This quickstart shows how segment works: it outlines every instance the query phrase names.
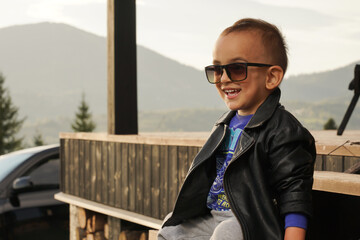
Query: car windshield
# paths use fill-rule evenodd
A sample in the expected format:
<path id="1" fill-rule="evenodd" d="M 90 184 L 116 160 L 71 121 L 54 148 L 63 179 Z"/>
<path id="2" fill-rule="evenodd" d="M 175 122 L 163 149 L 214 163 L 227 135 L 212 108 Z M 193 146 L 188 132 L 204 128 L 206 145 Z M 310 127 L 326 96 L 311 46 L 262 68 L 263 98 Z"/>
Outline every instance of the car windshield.
<path id="1" fill-rule="evenodd" d="M 30 151 L 32 152 L 26 151 L 27 152 L 21 151 L 13 153 L 12 153 L 0 156 L 0 182 L 10 173 L 16 168 L 23 162 L 31 156 L 35 154 L 37 152 Z"/>

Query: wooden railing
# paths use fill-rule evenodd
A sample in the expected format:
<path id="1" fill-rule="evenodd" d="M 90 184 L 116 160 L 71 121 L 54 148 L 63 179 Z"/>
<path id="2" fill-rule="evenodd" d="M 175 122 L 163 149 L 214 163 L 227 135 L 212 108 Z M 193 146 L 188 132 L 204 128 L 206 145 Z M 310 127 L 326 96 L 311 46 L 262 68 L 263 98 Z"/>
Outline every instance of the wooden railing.
<path id="1" fill-rule="evenodd" d="M 62 133 L 60 137 L 61 147 L 61 193 L 57 196 L 60 200 L 119 218 L 139 223 L 152 228 L 159 228 L 162 220 L 172 209 L 178 193 L 193 159 L 207 138 L 208 133 L 145 134 L 120 136 L 90 133 Z M 345 195 L 360 196 L 360 175 L 345 177 L 344 173 L 321 172 L 325 171 L 342 172 L 360 161 L 360 146 L 358 142 L 360 138 L 360 131 L 338 138 L 333 130 L 329 132 L 312 132 L 316 140 L 317 153 L 316 168 L 314 187 L 315 204 L 320 212 L 321 206 L 318 200 L 324 201 L 322 192 L 339 196 Z M 341 209 L 341 201 L 327 201 L 333 207 Z M 350 203 L 359 205 L 360 197 L 354 199 L 349 197 Z M 360 207 L 353 208 L 360 213 Z M 320 222 L 327 222 L 322 219 Z"/>
<path id="2" fill-rule="evenodd" d="M 164 218 L 166 214 L 170 212 L 180 187 L 184 179 L 192 160 L 199 150 L 198 146 L 184 145 L 188 143 L 194 143 L 194 141 L 183 139 L 177 144 L 172 139 L 145 137 L 134 136 L 125 138 L 110 136 L 102 136 L 90 134 L 83 134 L 81 138 L 79 135 L 63 134 L 61 141 L 61 163 L 62 169 L 61 192 L 107 205 L 152 217 L 158 219 Z"/>

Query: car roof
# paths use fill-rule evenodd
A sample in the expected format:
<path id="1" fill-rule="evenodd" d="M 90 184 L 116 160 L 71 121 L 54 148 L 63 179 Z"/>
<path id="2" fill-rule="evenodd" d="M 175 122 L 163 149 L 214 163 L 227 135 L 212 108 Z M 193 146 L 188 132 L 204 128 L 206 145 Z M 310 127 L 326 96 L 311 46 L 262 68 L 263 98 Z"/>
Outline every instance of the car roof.
<path id="1" fill-rule="evenodd" d="M 1 156 L 8 156 L 18 154 L 35 154 L 35 153 L 50 149 L 54 148 L 59 147 L 59 144 L 53 144 L 49 145 L 41 146 L 36 147 L 28 148 L 12 152 L 4 155 L 0 155 Z"/>

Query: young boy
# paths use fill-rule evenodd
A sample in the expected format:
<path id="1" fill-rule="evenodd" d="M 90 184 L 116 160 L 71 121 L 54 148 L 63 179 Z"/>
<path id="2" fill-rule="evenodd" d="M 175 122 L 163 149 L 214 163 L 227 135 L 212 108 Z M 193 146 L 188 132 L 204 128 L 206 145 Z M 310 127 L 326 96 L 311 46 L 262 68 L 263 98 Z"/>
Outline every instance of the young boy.
<path id="1" fill-rule="evenodd" d="M 251 19 L 242 19 L 223 31 L 216 42 L 213 54 L 213 65 L 206 67 L 205 70 L 208 81 L 216 86 L 218 92 L 230 111 L 222 116 L 216 123 L 210 137 L 194 160 L 182 187 L 172 213 L 166 218 L 158 235 L 158 239 L 250 239 L 254 240 L 305 239 L 307 222 L 311 216 L 311 192 L 313 180 L 313 166 L 316 155 L 313 137 L 296 119 L 279 104 L 280 94 L 279 87 L 287 67 L 286 45 L 280 31 L 273 25 L 261 20 Z"/>

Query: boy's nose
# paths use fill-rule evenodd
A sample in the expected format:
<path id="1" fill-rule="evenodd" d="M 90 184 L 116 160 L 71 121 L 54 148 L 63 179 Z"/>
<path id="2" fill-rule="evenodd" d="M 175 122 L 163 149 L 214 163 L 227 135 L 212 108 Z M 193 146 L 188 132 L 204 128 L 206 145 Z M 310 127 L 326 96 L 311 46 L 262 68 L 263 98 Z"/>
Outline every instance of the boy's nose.
<path id="1" fill-rule="evenodd" d="M 220 79 L 220 82 L 231 82 L 231 81 L 228 75 L 227 74 L 226 70 L 224 69 L 221 70 L 223 71 Z"/>

